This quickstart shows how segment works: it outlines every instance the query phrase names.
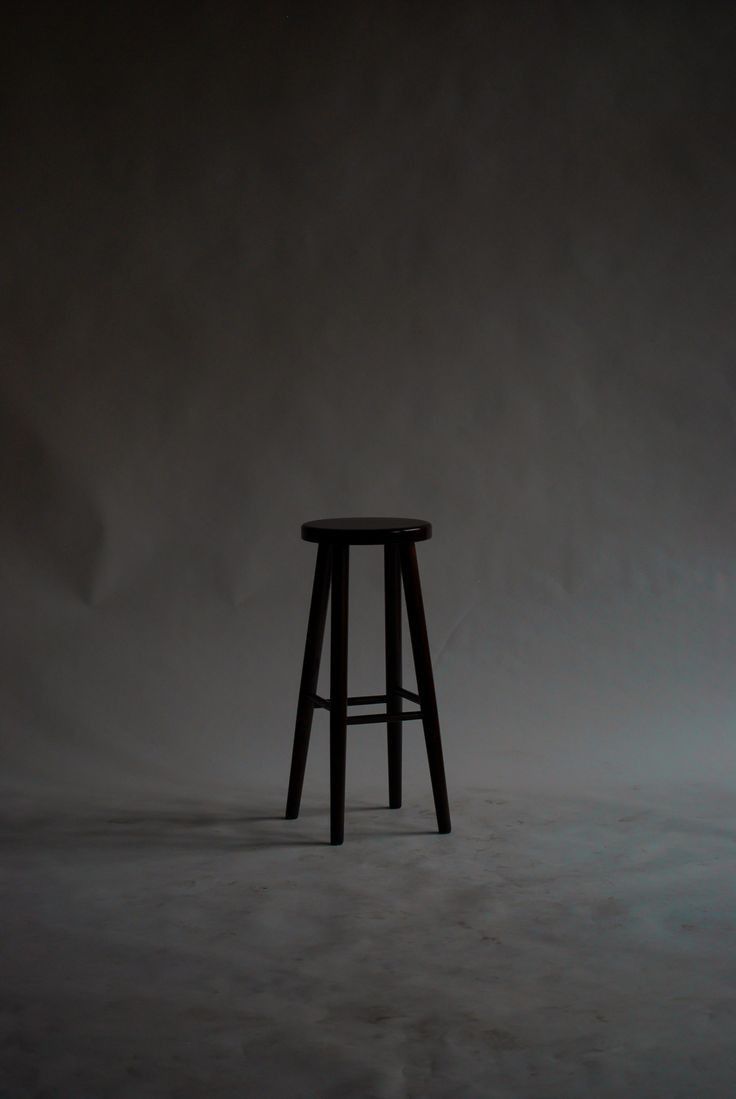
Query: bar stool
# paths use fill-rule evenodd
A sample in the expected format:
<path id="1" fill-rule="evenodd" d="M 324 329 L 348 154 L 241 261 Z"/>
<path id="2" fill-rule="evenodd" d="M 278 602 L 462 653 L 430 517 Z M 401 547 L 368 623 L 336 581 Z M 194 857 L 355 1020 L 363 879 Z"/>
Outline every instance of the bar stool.
<path id="1" fill-rule="evenodd" d="M 402 799 L 402 722 L 409 720 L 422 720 L 439 833 L 450 833 L 451 827 L 437 705 L 415 543 L 431 538 L 431 523 L 412 518 L 351 517 L 313 520 L 301 524 L 302 539 L 318 545 L 299 693 L 285 819 L 298 818 L 314 708 L 325 708 L 330 714 L 330 795 L 331 845 L 343 844 L 344 834 L 346 735 L 348 724 L 387 723 L 389 807 L 400 808 Z M 384 546 L 386 694 L 348 697 L 348 618 L 349 546 L 355 544 Z M 402 580 L 417 683 L 417 693 L 405 689 L 402 684 L 401 597 Z M 331 593 L 330 698 L 325 699 L 316 694 L 330 589 Z M 350 705 L 386 704 L 385 713 L 348 715 Z M 403 711 L 403 699 L 417 704 L 419 709 Z"/>

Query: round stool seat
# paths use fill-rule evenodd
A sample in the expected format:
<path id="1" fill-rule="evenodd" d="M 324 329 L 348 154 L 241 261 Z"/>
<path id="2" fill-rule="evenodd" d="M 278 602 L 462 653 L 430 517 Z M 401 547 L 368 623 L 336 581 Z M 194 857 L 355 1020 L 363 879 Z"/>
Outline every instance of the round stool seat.
<path id="1" fill-rule="evenodd" d="M 387 517 L 343 517 L 312 520 L 302 524 L 302 538 L 307 541 L 318 543 L 326 542 L 344 544 L 382 544 L 388 542 L 413 542 L 430 539 L 432 532 L 431 523 L 422 519 Z"/>

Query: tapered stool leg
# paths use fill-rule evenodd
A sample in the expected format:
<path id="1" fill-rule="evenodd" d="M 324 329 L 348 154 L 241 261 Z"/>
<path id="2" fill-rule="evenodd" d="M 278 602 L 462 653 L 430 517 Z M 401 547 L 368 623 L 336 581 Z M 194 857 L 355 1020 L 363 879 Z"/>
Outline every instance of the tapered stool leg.
<path id="1" fill-rule="evenodd" d="M 451 826 L 438 714 L 423 600 L 419 576 L 415 544 L 412 542 L 401 547 L 400 553 L 401 569 L 405 592 L 407 611 L 424 731 L 432 787 L 439 833 L 450 833 Z"/>
<path id="2" fill-rule="evenodd" d="M 287 802 L 285 817 L 291 819 L 298 818 L 314 708 L 312 697 L 317 687 L 330 586 L 331 550 L 327 544 L 320 544 L 318 548 L 310 607 L 296 719 Z"/>
<path id="3" fill-rule="evenodd" d="M 331 845 L 343 844 L 344 832 L 348 676 L 348 605 L 349 545 L 335 545 L 333 549 L 332 571 L 331 619 L 330 749 Z"/>
<path id="4" fill-rule="evenodd" d="M 385 657 L 387 713 L 399 713 L 402 708 L 402 697 L 398 690 L 402 686 L 401 581 L 399 551 L 398 544 L 388 542 L 384 547 L 385 615 Z M 389 802 L 390 808 L 400 808 L 402 803 L 402 722 L 387 722 Z"/>

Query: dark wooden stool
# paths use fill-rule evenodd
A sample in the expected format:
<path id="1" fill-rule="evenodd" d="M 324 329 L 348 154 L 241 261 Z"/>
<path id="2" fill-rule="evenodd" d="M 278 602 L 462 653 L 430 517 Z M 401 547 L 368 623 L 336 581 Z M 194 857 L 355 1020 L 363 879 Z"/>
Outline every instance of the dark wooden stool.
<path id="1" fill-rule="evenodd" d="M 439 833 L 450 833 L 451 827 L 439 722 L 415 543 L 432 537 L 431 523 L 422 520 L 402 518 L 362 518 L 315 519 L 302 525 L 302 538 L 318 545 L 296 719 L 286 812 L 286 819 L 298 818 L 314 708 L 328 709 L 330 717 L 331 844 L 342 844 L 344 837 L 346 734 L 348 724 L 387 723 L 389 807 L 401 807 L 402 721 L 422 719 Z M 347 678 L 349 545 L 383 545 L 385 578 L 385 642 L 386 694 L 349 697 Z M 402 682 L 401 606 L 402 579 L 405 596 L 418 693 L 404 689 Z M 330 699 L 316 695 L 330 587 L 331 591 L 331 638 Z M 386 713 L 347 716 L 349 705 L 386 704 Z M 416 703 L 420 709 L 403 712 L 403 699 Z"/>

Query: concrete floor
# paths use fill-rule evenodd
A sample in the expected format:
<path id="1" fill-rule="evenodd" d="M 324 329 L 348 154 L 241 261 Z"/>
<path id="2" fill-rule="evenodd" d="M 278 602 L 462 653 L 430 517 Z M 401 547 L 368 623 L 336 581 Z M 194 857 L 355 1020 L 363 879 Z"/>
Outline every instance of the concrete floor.
<path id="1" fill-rule="evenodd" d="M 328 822 L 321 796 L 306 799 L 299 821 L 283 821 L 282 791 L 231 799 L 73 812 L 60 808 L 41 816 L 20 804 L 7 809 L 2 830 L 1 1099 L 115 1099 L 249 1097 L 276 1099 L 549 1099 L 628 1097 L 652 1099 L 732 1099 L 736 1094 L 736 795 L 713 787 L 666 789 L 631 788 L 580 796 L 507 789 L 454 792 L 452 835 L 437 836 L 426 791 L 408 795 L 397 813 L 352 796 L 343 848 L 326 845 Z"/>

